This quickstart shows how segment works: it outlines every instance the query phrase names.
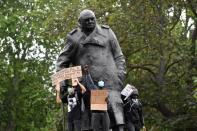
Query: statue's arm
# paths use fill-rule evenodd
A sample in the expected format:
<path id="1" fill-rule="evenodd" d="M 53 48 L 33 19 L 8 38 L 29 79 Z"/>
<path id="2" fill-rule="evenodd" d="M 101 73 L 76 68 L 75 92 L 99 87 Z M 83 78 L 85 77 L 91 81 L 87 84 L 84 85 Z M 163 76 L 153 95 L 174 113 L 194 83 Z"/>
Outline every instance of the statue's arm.
<path id="1" fill-rule="evenodd" d="M 58 71 L 64 68 L 70 67 L 69 66 L 72 61 L 71 60 L 74 53 L 74 45 L 72 41 L 70 41 L 72 40 L 68 38 L 66 42 L 65 47 L 63 49 L 60 53 L 57 59 L 56 64 L 56 71 Z"/>
<path id="2" fill-rule="evenodd" d="M 112 53 L 114 57 L 114 59 L 116 63 L 117 69 L 118 67 L 118 72 L 119 78 L 123 81 L 125 77 L 126 73 L 126 65 L 124 56 L 121 49 L 118 41 L 115 34 L 114 33 L 110 28 L 109 32 L 110 30 L 110 41 L 111 43 Z"/>
<path id="3" fill-rule="evenodd" d="M 56 64 L 56 71 L 59 71 L 64 68 L 68 68 L 72 61 L 71 61 L 75 50 L 73 42 L 68 38 L 67 39 L 65 46 L 61 52 L 60 53 L 57 59 Z M 66 103 L 67 101 L 67 94 L 66 96 L 68 85 L 68 81 L 64 80 L 65 81 L 60 82 L 60 97 L 63 103 Z"/>

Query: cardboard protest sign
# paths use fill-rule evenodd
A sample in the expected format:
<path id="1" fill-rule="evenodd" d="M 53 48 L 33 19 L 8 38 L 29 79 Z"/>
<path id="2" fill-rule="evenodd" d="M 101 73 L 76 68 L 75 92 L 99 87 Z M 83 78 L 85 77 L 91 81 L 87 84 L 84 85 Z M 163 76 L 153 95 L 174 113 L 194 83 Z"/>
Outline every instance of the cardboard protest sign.
<path id="1" fill-rule="evenodd" d="M 60 83 L 61 81 L 71 79 L 72 81 L 72 86 L 76 86 L 77 84 L 76 78 L 77 80 L 77 78 L 82 76 L 82 73 L 81 66 L 74 66 L 76 67 L 65 68 L 57 72 L 51 76 L 52 84 L 52 86 L 56 86 L 56 88 L 55 88 L 57 92 L 56 96 L 57 94 L 56 99 L 57 103 L 60 103 L 61 102 L 60 95 Z"/>
<path id="2" fill-rule="evenodd" d="M 107 104 L 106 100 L 108 95 L 108 90 L 91 90 L 91 110 L 99 110 L 103 111 L 101 110 L 106 111 L 107 109 Z"/>
<path id="3" fill-rule="evenodd" d="M 75 79 L 82 76 L 81 66 L 74 66 L 76 67 L 65 68 L 57 72 L 51 76 L 52 82 L 52 84 L 53 86 L 60 82 L 64 80 L 71 79 Z"/>
<path id="4" fill-rule="evenodd" d="M 121 92 L 122 95 L 125 96 L 125 100 L 130 96 L 133 91 L 133 90 L 135 87 L 133 85 L 127 84 L 123 90 Z"/>

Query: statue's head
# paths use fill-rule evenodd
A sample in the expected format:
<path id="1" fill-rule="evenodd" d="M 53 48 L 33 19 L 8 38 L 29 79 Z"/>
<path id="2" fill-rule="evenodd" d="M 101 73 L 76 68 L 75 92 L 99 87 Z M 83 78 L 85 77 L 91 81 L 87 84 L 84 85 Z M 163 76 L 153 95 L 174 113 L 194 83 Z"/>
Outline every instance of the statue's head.
<path id="1" fill-rule="evenodd" d="M 94 12 L 90 10 L 86 9 L 82 11 L 79 16 L 78 21 L 81 28 L 86 31 L 91 31 L 95 28 L 96 24 L 96 18 Z"/>

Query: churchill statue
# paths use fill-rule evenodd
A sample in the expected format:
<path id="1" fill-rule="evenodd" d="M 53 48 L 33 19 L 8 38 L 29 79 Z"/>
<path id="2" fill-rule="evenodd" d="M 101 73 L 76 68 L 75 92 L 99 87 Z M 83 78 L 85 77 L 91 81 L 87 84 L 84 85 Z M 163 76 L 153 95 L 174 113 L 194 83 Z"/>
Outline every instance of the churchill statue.
<path id="1" fill-rule="evenodd" d="M 123 88 L 123 82 L 126 74 L 125 67 L 125 60 L 118 41 L 115 34 L 109 26 L 105 25 L 99 25 L 96 20 L 96 17 L 93 11 L 86 9 L 79 14 L 78 20 L 79 26 L 68 33 L 64 49 L 62 51 L 59 56 L 57 60 L 56 67 L 57 71 L 61 70 L 61 69 L 69 67 L 70 65 L 77 66 L 79 65 L 83 67 L 88 65 L 89 71 L 92 77 L 93 81 L 97 82 L 101 80 L 104 81 L 105 85 L 109 91 L 108 96 L 108 111 L 110 119 L 110 128 L 114 131 L 123 131 L 124 120 L 123 109 L 123 104 L 120 93 Z M 84 112 L 82 119 L 82 128 L 84 130 L 91 130 L 91 121 L 87 122 L 88 119 L 91 119 L 91 112 L 88 113 L 89 107 L 88 101 L 86 104 L 86 100 L 84 97 L 84 104 L 85 102 L 87 112 Z M 62 82 L 60 90 L 62 93 L 66 88 L 66 82 Z M 62 102 L 64 98 L 62 95 L 61 100 L 62 98 Z M 83 124 L 86 120 L 87 124 Z"/>

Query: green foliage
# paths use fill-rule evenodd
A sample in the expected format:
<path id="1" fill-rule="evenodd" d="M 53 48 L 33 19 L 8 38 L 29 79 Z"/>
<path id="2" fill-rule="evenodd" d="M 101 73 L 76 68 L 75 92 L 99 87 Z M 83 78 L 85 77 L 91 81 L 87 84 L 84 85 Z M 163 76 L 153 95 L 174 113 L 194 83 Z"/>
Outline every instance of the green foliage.
<path id="1" fill-rule="evenodd" d="M 49 75 L 52 70 L 48 68 L 52 65 L 55 56 L 56 56 L 57 49 L 50 48 L 57 44 L 57 42 L 55 43 L 53 39 L 49 40 L 43 35 L 44 25 L 39 23 L 43 23 L 49 18 L 48 14 L 54 11 L 49 7 L 56 4 L 55 1 L 51 1 L 47 4 L 46 1 L 32 2 L 28 1 L 13 1 L 1 1 L 1 5 L 2 7 L 0 13 L 1 18 L 0 23 L 0 37 L 1 55 L 0 59 L 1 63 L 0 70 L 1 70 L 0 83 L 1 87 L 0 94 L 1 103 L 0 114 L 2 119 L 0 121 L 0 130 L 40 130 L 42 128 L 54 123 L 53 121 L 47 121 L 47 118 L 50 114 L 53 118 L 54 116 L 49 112 L 58 110 L 55 105 L 54 95 L 53 91 L 50 91 L 51 88 Z"/>
<path id="2" fill-rule="evenodd" d="M 157 130 L 165 131 L 178 130 L 193 130 L 197 128 L 196 118 L 197 116 L 196 108 L 197 98 L 196 57 L 196 41 L 195 32 L 190 31 L 196 29 L 197 10 L 194 8 L 197 3 L 195 1 L 173 0 L 162 1 L 160 0 L 132 0 L 127 1 L 121 0 L 71 0 L 67 1 L 63 0 L 2 0 L 0 3 L 0 88 L 0 130 L 12 131 L 16 130 L 47 131 L 62 130 L 62 114 L 60 106 L 56 105 L 53 86 L 51 86 L 50 77 L 54 70 L 54 63 L 57 56 L 64 45 L 65 38 L 67 33 L 77 26 L 77 20 L 79 12 L 85 8 L 94 9 L 99 23 L 109 25 L 116 33 L 127 62 L 127 78 L 125 82 L 134 84 L 139 90 L 144 106 L 145 121 L 147 129 L 154 131 Z M 194 20 L 193 26 L 190 26 L 189 20 Z M 181 17 L 185 15 L 185 18 Z"/>

